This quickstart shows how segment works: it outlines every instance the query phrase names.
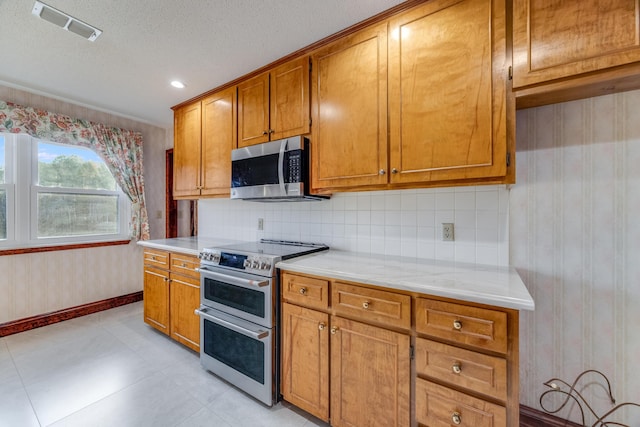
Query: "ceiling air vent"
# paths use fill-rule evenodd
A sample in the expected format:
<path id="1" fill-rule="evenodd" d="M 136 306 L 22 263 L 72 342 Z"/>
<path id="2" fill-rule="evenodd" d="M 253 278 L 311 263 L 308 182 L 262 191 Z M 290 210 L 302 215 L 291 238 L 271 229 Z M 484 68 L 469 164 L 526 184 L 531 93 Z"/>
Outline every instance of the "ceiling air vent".
<path id="1" fill-rule="evenodd" d="M 90 41 L 95 41 L 102 32 L 102 31 L 71 16 L 39 1 L 36 1 L 32 10 L 32 14 L 42 19 L 52 23 L 66 30 L 79 35 Z"/>

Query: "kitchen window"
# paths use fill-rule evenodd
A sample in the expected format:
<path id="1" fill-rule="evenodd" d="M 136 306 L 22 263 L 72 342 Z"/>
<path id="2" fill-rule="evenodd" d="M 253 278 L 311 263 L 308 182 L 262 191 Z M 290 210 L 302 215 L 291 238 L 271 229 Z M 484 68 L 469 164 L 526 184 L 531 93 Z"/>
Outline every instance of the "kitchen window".
<path id="1" fill-rule="evenodd" d="M 24 134 L 6 134 L 0 134 L 0 247 L 7 249 L 97 242 L 128 239 L 127 231 L 130 205 L 129 200 L 120 189 L 102 159 L 91 149 L 74 145 L 61 144 L 36 139 Z"/>

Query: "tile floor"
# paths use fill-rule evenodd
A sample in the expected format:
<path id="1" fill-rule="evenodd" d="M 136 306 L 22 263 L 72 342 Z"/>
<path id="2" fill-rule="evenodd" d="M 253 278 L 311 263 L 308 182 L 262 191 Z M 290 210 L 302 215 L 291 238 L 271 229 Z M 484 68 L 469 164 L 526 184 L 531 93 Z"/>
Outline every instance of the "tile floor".
<path id="1" fill-rule="evenodd" d="M 282 401 L 270 409 L 200 367 L 198 355 L 144 324 L 142 320 L 142 302 L 140 302 L 2 338 L 0 338 L 0 427 L 63 426 L 115 426 L 119 427 L 206 426 L 225 427 L 246 426 L 309 427 L 327 425 Z"/>

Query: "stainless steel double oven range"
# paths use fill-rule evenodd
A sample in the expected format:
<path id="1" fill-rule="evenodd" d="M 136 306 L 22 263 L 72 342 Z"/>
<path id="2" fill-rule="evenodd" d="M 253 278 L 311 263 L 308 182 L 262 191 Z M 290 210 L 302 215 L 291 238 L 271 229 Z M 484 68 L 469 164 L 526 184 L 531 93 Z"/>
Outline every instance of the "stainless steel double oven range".
<path id="1" fill-rule="evenodd" d="M 269 406 L 277 400 L 279 385 L 278 325 L 279 321 L 279 288 L 275 265 L 279 261 L 328 249 L 325 245 L 298 242 L 263 240 L 259 242 L 251 242 L 204 249 L 200 252 L 201 306 L 196 312 L 200 317 L 200 357 L 202 366 Z"/>

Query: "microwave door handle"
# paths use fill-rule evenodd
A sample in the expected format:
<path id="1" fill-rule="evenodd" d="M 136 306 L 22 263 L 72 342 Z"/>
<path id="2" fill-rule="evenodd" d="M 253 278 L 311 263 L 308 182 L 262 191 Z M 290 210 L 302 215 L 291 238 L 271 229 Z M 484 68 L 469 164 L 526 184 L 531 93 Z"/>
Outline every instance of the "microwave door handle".
<path id="1" fill-rule="evenodd" d="M 246 279 L 224 274 L 213 271 L 205 267 L 198 267 L 196 271 L 209 277 L 216 278 L 221 281 L 225 281 L 227 283 L 233 284 L 245 287 L 263 287 L 269 285 L 269 280 L 254 280 Z"/>
<path id="2" fill-rule="evenodd" d="M 284 162 L 285 152 L 287 145 L 288 140 L 286 139 L 281 140 L 279 153 L 278 164 L 278 176 L 281 194 L 286 196 L 286 192 L 284 178 Z"/>
<path id="3" fill-rule="evenodd" d="M 206 307 L 202 307 L 195 310 L 195 314 L 202 317 L 207 319 L 214 323 L 218 324 L 243 335 L 248 336 L 257 340 L 261 340 L 269 335 L 269 332 L 264 330 L 254 331 L 244 328 L 240 326 L 217 317 L 210 313 L 208 313 L 208 309 Z"/>

